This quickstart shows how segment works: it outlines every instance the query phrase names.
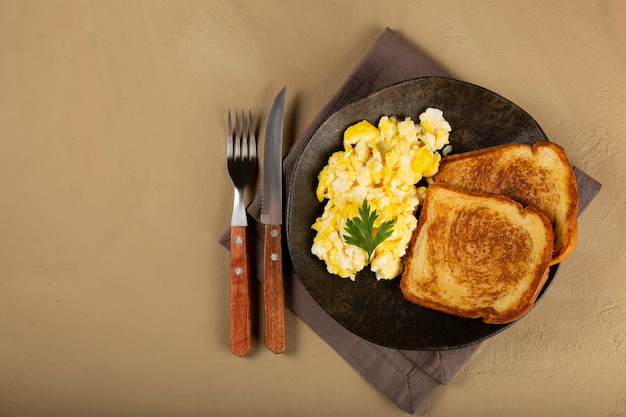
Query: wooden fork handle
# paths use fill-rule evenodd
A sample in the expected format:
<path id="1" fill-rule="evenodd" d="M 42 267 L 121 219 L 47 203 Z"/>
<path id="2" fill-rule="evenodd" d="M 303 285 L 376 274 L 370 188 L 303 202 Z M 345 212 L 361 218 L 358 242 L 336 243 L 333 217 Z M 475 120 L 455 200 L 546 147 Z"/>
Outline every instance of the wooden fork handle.
<path id="1" fill-rule="evenodd" d="M 275 353 L 280 353 L 284 351 L 286 343 L 285 338 L 285 330 L 284 293 L 282 259 L 281 227 L 278 223 L 273 225 L 265 225 L 264 242 L 264 270 L 263 285 L 265 320 L 265 326 L 264 341 L 266 346 Z"/>
<path id="2" fill-rule="evenodd" d="M 251 319 L 249 267 L 247 240 L 247 226 L 231 226 L 231 239 L 230 294 L 230 347 L 232 352 L 239 357 L 245 356 L 251 349 L 252 344 L 251 339 Z"/>

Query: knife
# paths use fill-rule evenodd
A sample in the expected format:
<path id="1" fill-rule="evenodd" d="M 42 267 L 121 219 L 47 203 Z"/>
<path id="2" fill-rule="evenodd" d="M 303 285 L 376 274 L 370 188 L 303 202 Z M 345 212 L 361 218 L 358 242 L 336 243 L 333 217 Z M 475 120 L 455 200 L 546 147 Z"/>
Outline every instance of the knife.
<path id="1" fill-rule="evenodd" d="M 263 284 L 265 323 L 264 344 L 275 353 L 282 353 L 285 349 L 285 325 L 282 253 L 282 165 L 282 150 L 284 107 L 286 87 L 283 87 L 275 99 L 269 112 L 265 132 L 263 180 L 261 221 L 264 225 L 264 252 L 263 261 L 264 273 Z"/>

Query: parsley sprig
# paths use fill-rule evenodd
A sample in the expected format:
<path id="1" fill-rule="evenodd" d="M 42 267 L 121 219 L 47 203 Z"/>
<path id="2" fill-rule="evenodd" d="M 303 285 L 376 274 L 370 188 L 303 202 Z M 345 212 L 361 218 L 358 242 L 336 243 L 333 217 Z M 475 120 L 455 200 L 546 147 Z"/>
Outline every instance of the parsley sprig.
<path id="1" fill-rule="evenodd" d="M 368 253 L 368 263 L 371 259 L 371 256 L 374 250 L 378 245 L 391 236 L 394 224 L 394 220 L 388 220 L 383 223 L 374 231 L 374 223 L 378 217 L 376 210 L 370 211 L 370 207 L 366 200 L 359 210 L 359 216 L 347 220 L 345 230 L 346 234 L 343 236 L 346 243 L 354 245 L 363 249 Z"/>

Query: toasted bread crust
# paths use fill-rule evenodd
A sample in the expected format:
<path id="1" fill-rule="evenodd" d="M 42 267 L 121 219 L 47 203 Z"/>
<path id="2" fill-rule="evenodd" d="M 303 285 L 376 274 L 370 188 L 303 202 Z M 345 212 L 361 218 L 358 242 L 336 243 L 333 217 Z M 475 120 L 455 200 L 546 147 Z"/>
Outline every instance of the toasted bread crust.
<path id="1" fill-rule="evenodd" d="M 526 207 L 504 196 L 460 189 L 441 183 L 433 183 L 428 189 L 417 227 L 408 250 L 405 267 L 400 284 L 400 289 L 407 300 L 425 307 L 466 318 L 482 318 L 485 323 L 508 323 L 522 316 L 531 308 L 547 279 L 553 244 L 552 226 L 548 217 L 541 211 L 532 206 Z"/>
<path id="2" fill-rule="evenodd" d="M 501 145 L 449 156 L 442 159 L 439 170 L 435 177 L 436 181 L 471 190 L 501 194 L 511 198 L 527 206 L 534 206 L 545 212 L 552 222 L 555 234 L 555 244 L 551 264 L 559 263 L 569 256 L 575 249 L 577 242 L 577 215 L 579 199 L 576 181 L 571 165 L 562 147 L 551 142 L 541 141 L 533 145 L 519 144 Z"/>

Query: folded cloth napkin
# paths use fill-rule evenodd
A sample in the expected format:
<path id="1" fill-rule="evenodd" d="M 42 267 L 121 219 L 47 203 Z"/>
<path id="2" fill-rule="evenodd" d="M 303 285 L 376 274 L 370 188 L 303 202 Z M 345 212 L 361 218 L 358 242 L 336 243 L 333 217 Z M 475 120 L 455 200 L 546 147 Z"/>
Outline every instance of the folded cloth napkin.
<path id="1" fill-rule="evenodd" d="M 458 349 L 438 351 L 412 351 L 387 348 L 362 339 L 344 328 L 324 311 L 306 291 L 290 265 L 286 263 L 284 272 L 286 303 L 288 308 L 306 323 L 368 380 L 405 412 L 414 413 L 440 386 L 448 383 L 479 347 L 479 343 Z M 297 159 L 313 134 L 326 118 L 346 104 L 358 100 L 379 89 L 401 81 L 424 76 L 449 76 L 449 74 L 391 30 L 387 28 L 339 90 L 290 150 L 284 160 L 283 166 L 285 182 L 289 182 Z M 261 207 L 261 198 L 258 194 L 248 207 L 251 246 L 252 274 L 262 279 L 263 225 L 259 222 Z M 575 169 L 580 195 L 580 213 L 600 190 L 600 184 L 580 170 Z M 229 248 L 229 233 L 225 232 L 219 242 Z"/>

